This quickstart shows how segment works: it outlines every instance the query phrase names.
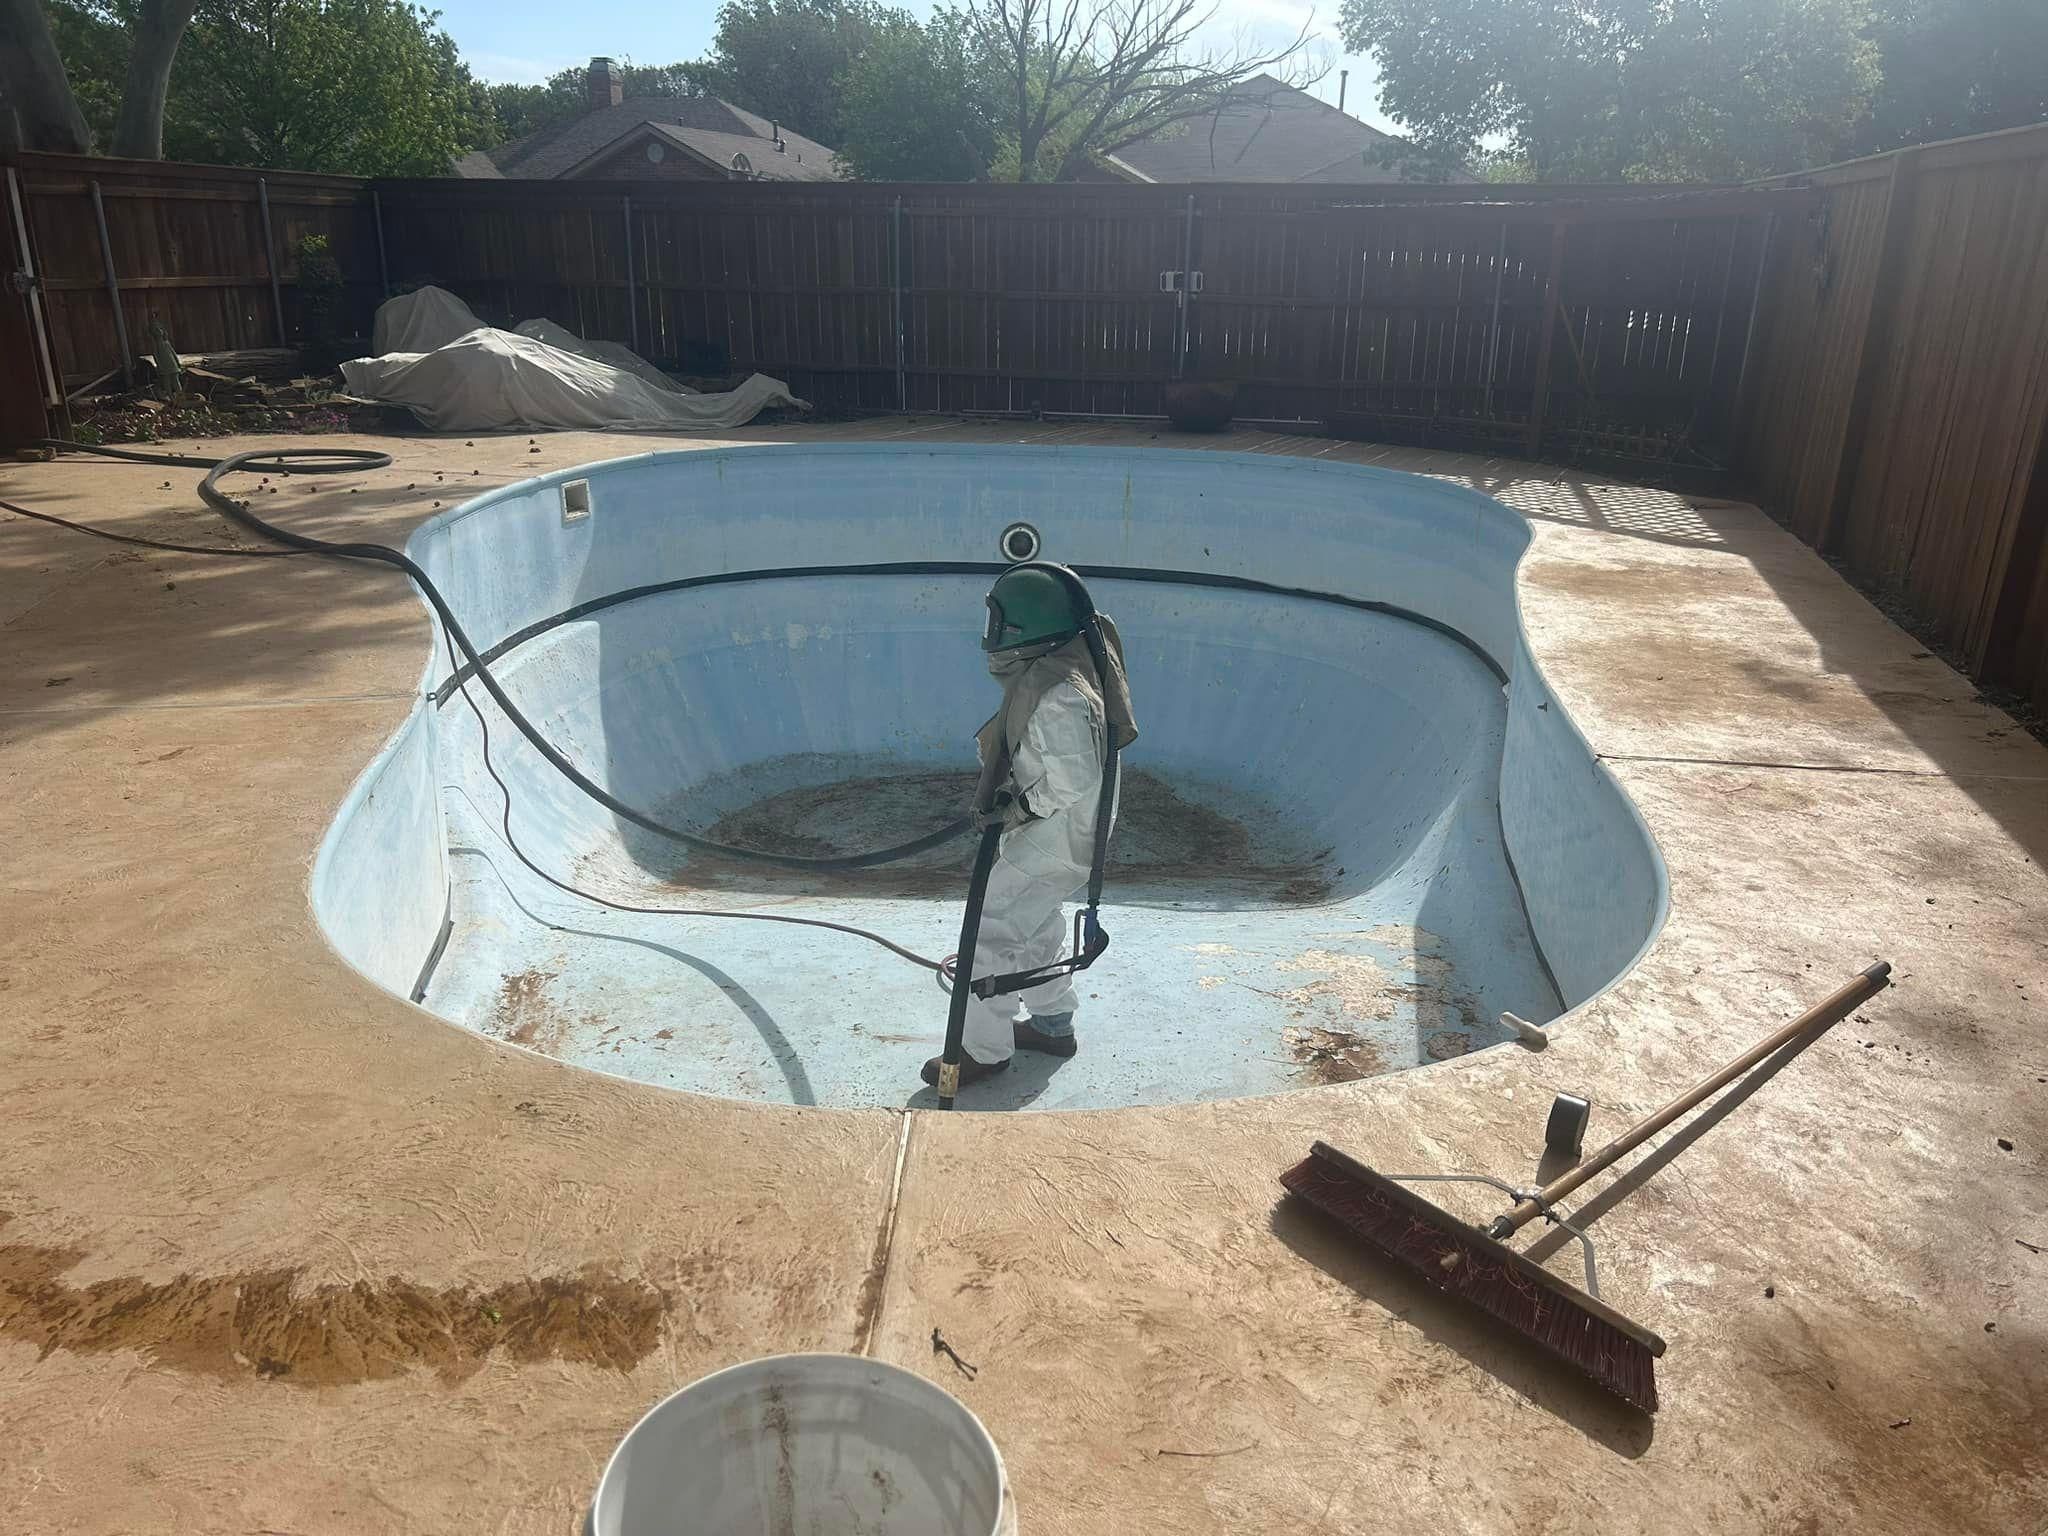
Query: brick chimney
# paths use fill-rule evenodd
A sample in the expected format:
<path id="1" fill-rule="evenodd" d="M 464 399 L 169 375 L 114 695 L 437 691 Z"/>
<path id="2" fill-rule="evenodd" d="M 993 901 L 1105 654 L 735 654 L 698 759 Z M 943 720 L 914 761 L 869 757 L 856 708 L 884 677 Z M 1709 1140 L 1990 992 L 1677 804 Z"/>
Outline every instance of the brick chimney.
<path id="1" fill-rule="evenodd" d="M 591 59 L 587 74 L 587 108 L 593 111 L 621 104 L 623 97 L 623 75 L 611 58 L 600 56 Z"/>

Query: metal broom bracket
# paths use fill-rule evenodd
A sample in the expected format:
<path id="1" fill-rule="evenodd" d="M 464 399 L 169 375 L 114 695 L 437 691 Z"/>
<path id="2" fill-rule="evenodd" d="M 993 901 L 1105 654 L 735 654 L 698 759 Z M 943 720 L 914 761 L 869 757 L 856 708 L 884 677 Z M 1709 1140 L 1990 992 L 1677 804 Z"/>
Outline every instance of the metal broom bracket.
<path id="1" fill-rule="evenodd" d="M 1558 1213 L 1539 1191 L 1519 1189 L 1505 1181 L 1487 1175 L 1467 1174 L 1386 1174 L 1387 1178 L 1403 1183 L 1424 1182 L 1466 1182 L 1486 1185 L 1499 1191 L 1518 1204 L 1527 1201 L 1535 1202 L 1544 1218 L 1572 1236 L 1581 1244 L 1585 1279 L 1584 1290 L 1592 1297 L 1599 1299 L 1595 1243 L 1584 1230 Z"/>

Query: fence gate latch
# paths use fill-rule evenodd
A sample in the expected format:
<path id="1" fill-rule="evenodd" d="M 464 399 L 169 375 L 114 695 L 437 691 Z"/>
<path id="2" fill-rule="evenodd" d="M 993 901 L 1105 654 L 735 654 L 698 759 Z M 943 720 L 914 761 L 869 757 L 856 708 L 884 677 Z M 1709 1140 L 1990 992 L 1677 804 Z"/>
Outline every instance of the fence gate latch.
<path id="1" fill-rule="evenodd" d="M 41 285 L 38 279 L 27 271 L 17 269 L 8 273 L 8 286 L 10 291 L 17 295 L 25 296 L 38 291 Z"/>
<path id="2" fill-rule="evenodd" d="M 1204 273 L 1200 270 L 1185 272 L 1178 270 L 1169 270 L 1160 272 L 1159 290 L 1163 293 L 1178 293 L 1185 292 L 1200 294 L 1203 290 Z"/>

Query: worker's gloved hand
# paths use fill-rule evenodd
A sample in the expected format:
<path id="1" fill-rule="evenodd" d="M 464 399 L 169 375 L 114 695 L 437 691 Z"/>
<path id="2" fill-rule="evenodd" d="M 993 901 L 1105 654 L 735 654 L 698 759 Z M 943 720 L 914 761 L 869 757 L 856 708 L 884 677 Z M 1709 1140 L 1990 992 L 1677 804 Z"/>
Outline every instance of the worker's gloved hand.
<path id="1" fill-rule="evenodd" d="M 1000 825 L 1007 829 L 1012 829 L 1034 819 L 1021 795 L 1012 786 L 1006 786 L 996 792 L 992 806 L 985 810 L 977 809 L 974 816 L 976 830 L 985 831 L 989 826 Z"/>

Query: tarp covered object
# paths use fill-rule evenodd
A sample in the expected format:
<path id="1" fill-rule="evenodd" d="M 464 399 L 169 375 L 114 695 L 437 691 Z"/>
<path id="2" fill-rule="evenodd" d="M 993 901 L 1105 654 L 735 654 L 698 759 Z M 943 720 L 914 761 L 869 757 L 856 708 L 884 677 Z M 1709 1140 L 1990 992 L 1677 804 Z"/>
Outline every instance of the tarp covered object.
<path id="1" fill-rule="evenodd" d="M 516 332 L 485 327 L 460 299 L 440 288 L 426 287 L 380 305 L 373 332 L 379 355 L 341 364 L 348 391 L 359 398 L 406 406 L 431 430 L 558 429 L 707 430 L 739 426 L 772 405 L 808 408 L 779 381 L 756 373 L 730 393 L 686 394 L 646 362 L 617 344 L 588 342 L 547 320 L 526 321 Z"/>

